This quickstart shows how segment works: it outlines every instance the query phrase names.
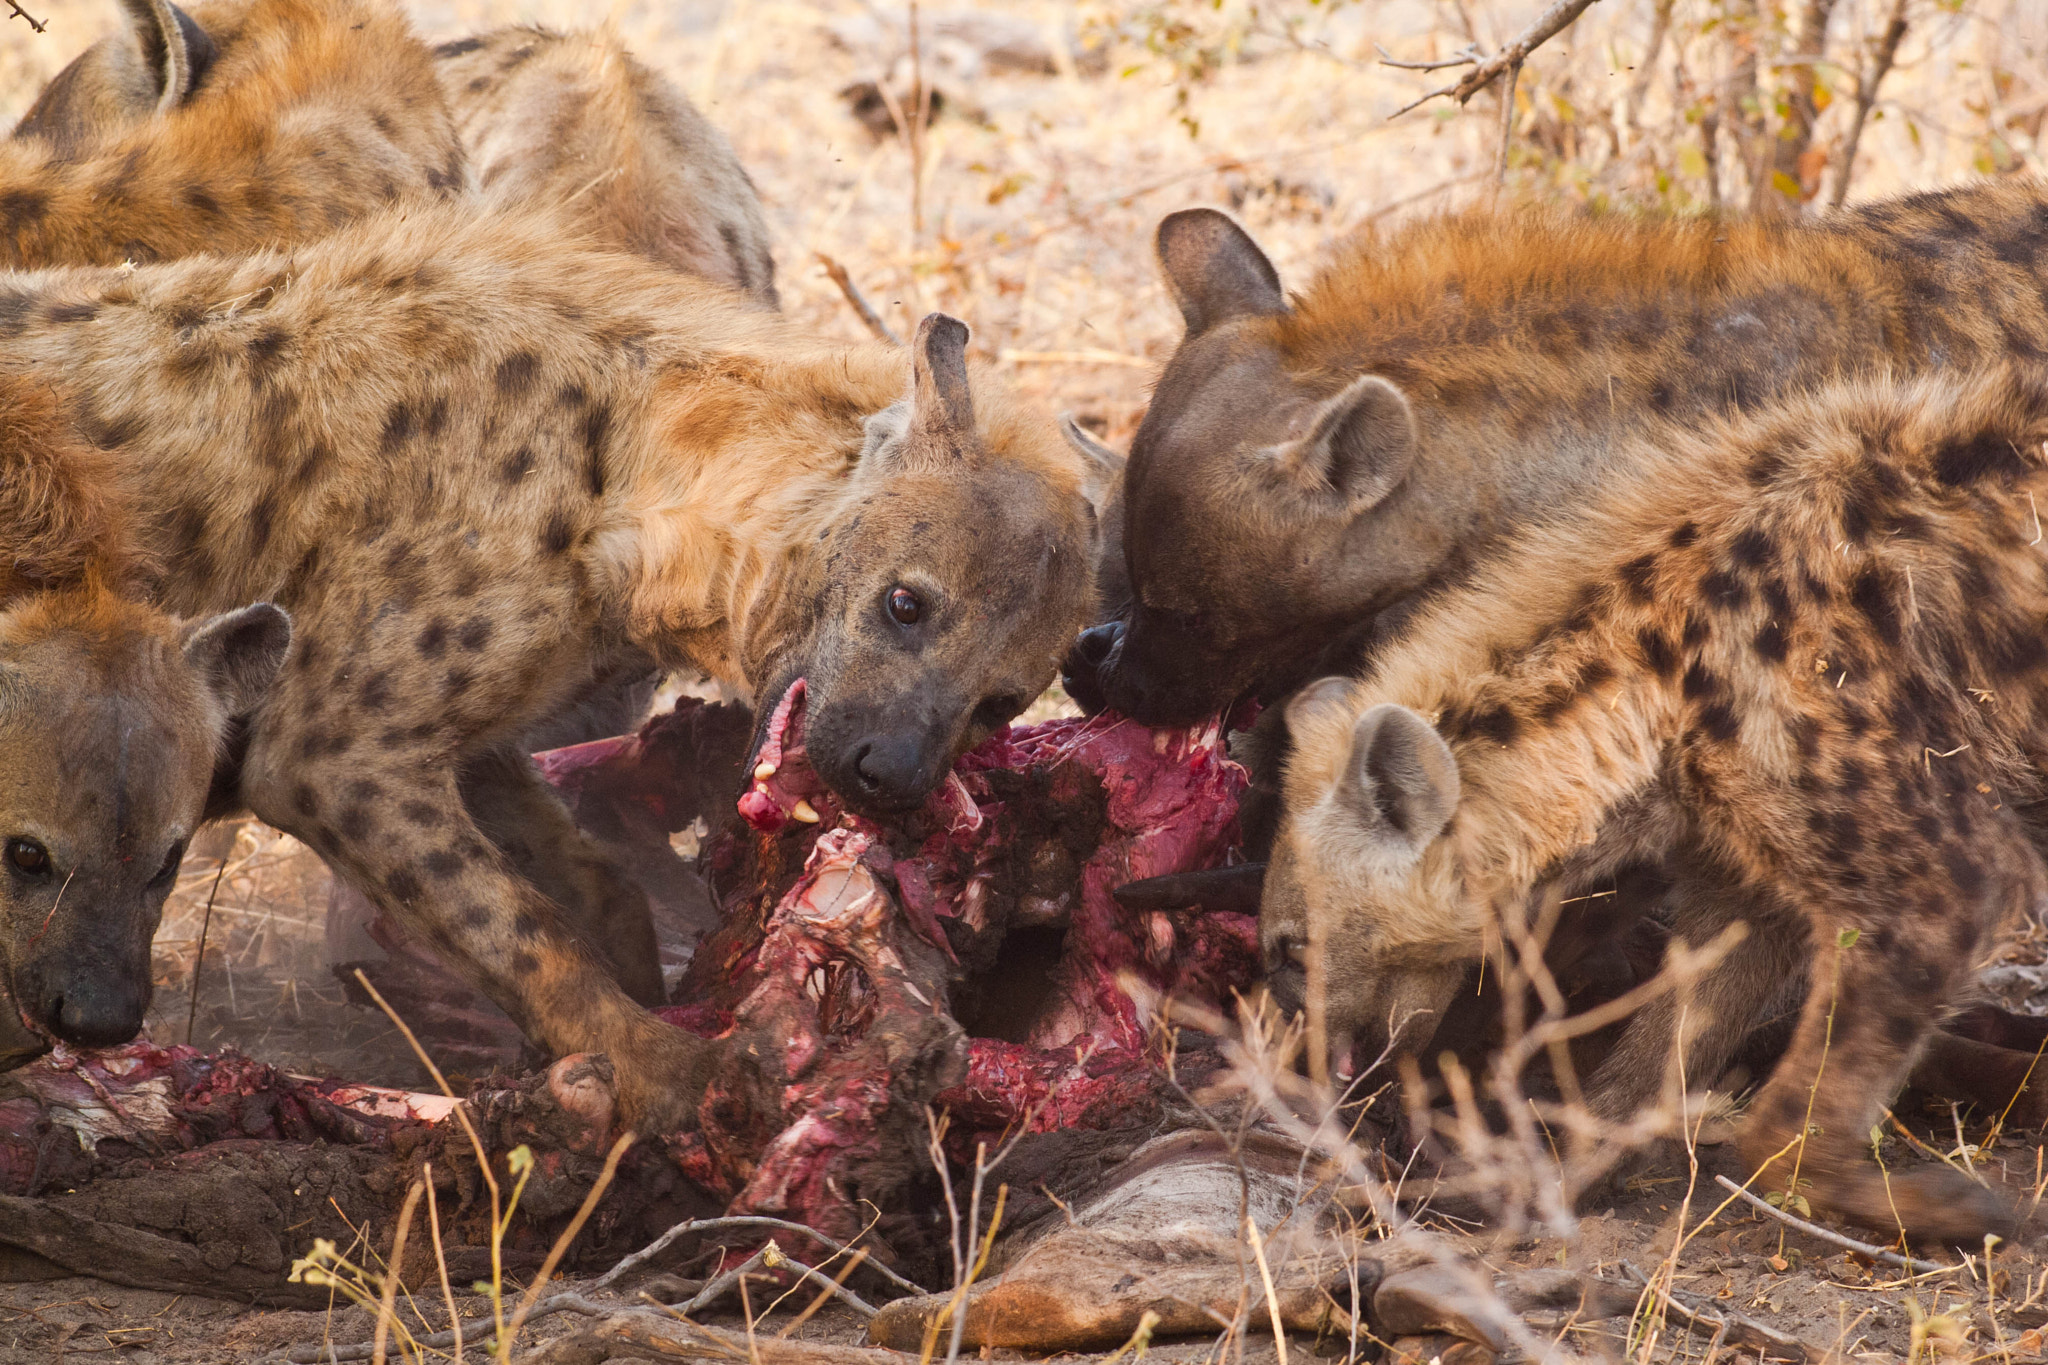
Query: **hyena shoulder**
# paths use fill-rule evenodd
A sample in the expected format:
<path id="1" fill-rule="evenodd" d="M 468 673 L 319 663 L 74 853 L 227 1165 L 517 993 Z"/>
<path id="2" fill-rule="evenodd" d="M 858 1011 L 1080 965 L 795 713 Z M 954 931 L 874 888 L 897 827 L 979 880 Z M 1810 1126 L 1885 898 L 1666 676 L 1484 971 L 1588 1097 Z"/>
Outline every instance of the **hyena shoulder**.
<path id="1" fill-rule="evenodd" d="M 485 203 L 503 207 L 559 204 L 568 224 L 604 245 L 743 290 L 772 308 L 777 302 L 767 227 L 757 192 L 726 138 L 672 83 L 634 58 L 610 35 L 595 31 L 559 33 L 532 26 L 513 26 L 441 45 L 434 51 L 439 76 L 474 165 Z"/>
<path id="2" fill-rule="evenodd" d="M 399 9 L 383 0 L 219 0 L 186 13 L 169 4 L 130 7 L 135 26 L 101 41 L 56 77 L 0 149 L 0 260 L 15 267 L 170 259 L 204 251 L 232 252 L 315 237 L 385 204 L 452 197 L 467 187 L 466 160 L 426 50 Z"/>

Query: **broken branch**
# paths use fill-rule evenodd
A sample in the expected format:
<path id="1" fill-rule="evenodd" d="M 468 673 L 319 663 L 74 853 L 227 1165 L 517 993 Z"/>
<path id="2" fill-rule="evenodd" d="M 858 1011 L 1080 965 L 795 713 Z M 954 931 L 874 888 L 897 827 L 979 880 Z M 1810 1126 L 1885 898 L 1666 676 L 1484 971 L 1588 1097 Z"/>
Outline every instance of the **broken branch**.
<path id="1" fill-rule="evenodd" d="M 40 34 L 46 32 L 46 24 L 30 14 L 15 0 L 8 0 L 12 13 L 12 17 L 18 17 L 26 21 L 36 33 Z"/>
<path id="2" fill-rule="evenodd" d="M 1476 66 L 1456 83 L 1427 93 L 1394 113 L 1397 117 L 1439 96 L 1447 96 L 1462 105 L 1512 67 L 1517 70 L 1533 51 L 1579 17 L 1596 0 L 1556 0 L 1518 38 Z"/>
<path id="3" fill-rule="evenodd" d="M 836 285 L 862 322 L 876 338 L 893 345 L 901 346 L 902 342 L 868 302 L 854 283 L 843 265 L 824 252 L 814 252 L 815 259 L 828 277 Z"/>
<path id="4" fill-rule="evenodd" d="M 1679 1291 L 1653 1286 L 1650 1280 L 1630 1262 L 1622 1261 L 1620 1267 L 1639 1287 L 1653 1292 L 1666 1312 L 1691 1325 L 1711 1329 L 1717 1340 L 1726 1340 L 1758 1351 L 1760 1359 L 1767 1350 L 1776 1358 L 1803 1361 L 1819 1358 L 1820 1354 L 1798 1339 L 1730 1309 L 1709 1309 L 1688 1305 Z"/>
<path id="5" fill-rule="evenodd" d="M 1761 1212 L 1786 1224 L 1801 1232 L 1855 1254 L 1899 1267 L 1914 1274 L 1915 1264 L 1911 1259 L 1885 1249 L 1861 1242 L 1802 1219 L 1771 1204 L 1718 1174 L 1714 1179 L 1724 1188 L 1730 1191 Z M 1932 1266 L 1932 1262 L 1923 1262 L 1922 1266 Z"/>

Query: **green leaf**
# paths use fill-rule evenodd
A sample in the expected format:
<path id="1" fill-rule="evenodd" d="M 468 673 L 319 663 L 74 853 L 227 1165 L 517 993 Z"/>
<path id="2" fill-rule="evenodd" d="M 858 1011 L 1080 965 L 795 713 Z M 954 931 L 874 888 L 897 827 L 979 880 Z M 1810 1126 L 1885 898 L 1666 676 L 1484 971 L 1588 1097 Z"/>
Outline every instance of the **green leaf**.
<path id="1" fill-rule="evenodd" d="M 1775 171 L 1772 176 L 1772 186 L 1788 198 L 1797 201 L 1801 196 L 1801 187 L 1798 181 L 1783 171 Z"/>
<path id="2" fill-rule="evenodd" d="M 1838 947 L 1845 950 L 1853 947 L 1860 939 L 1860 929 L 1852 927 L 1840 931 L 1837 940 Z"/>
<path id="3" fill-rule="evenodd" d="M 535 1159 L 530 1147 L 523 1144 L 511 1150 L 507 1158 L 508 1169 L 515 1175 L 524 1174 L 533 1168 Z"/>

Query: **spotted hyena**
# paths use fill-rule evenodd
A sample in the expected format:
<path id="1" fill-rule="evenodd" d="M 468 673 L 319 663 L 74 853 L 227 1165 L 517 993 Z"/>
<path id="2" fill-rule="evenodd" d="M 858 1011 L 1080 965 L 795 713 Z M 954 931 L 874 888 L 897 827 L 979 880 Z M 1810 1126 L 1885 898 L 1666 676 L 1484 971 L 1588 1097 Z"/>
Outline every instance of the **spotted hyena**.
<path id="1" fill-rule="evenodd" d="M 139 1030 L 151 995 L 150 945 L 187 842 L 205 815 L 215 760 L 276 674 L 289 644 L 289 620 L 267 604 L 184 624 L 137 600 L 133 589 L 145 566 L 113 487 L 112 457 L 72 436 L 50 388 L 26 377 L 0 378 L 0 1016 L 0 1065 L 14 1065 L 59 1040 L 82 1046 L 126 1042 Z"/>
<path id="2" fill-rule="evenodd" d="M 82 431 L 114 456 L 165 610 L 194 614 L 257 598 L 279 602 L 296 620 L 292 660 L 245 735 L 238 790 L 255 814 L 303 839 L 382 909 L 464 969 L 546 1048 L 610 1052 L 635 1123 L 664 1129 L 685 1117 L 707 1047 L 643 1011 L 662 991 L 645 899 L 579 834 L 517 745 L 527 726 L 617 671 L 690 666 L 766 702 L 803 695 L 811 763 L 855 810 L 913 807 L 942 780 L 954 756 L 1017 713 L 1048 681 L 1086 601 L 1092 522 L 1080 466 L 1054 430 L 967 367 L 964 326 L 934 314 L 906 348 L 825 343 L 726 288 L 561 238 L 550 219 L 497 218 L 455 207 L 394 212 L 290 253 L 18 276 L 0 286 L 1 365 L 72 388 Z"/>
<path id="3" fill-rule="evenodd" d="M 1813 1181 L 1812 1201 L 1867 1225 L 1968 1242 L 2014 1216 L 1991 1192 L 1947 1170 L 1883 1173 L 1867 1158 L 1868 1133 L 2006 914 L 2036 907 L 2048 882 L 2024 813 L 2041 799 L 2048 742 L 2048 598 L 2037 508 L 2048 493 L 2048 369 L 1859 384 L 1789 398 L 1759 417 L 1665 428 L 1580 520 L 1528 531 L 1417 618 L 1360 679 L 1319 681 L 1287 705 L 1294 745 L 1260 926 L 1282 992 L 1301 996 L 1305 960 L 1326 962 L 1329 1026 L 1370 1042 L 1441 1011 L 1502 920 L 1524 914 L 1537 887 L 1556 874 L 1697 840 L 1805 927 L 1815 967 L 1792 1046 L 1749 1109 L 1740 1148 L 1766 1182 Z M 1400 397 L 1387 385 L 1374 401 L 1398 424 Z"/>
<path id="4" fill-rule="evenodd" d="M 427 51 L 396 7 L 382 0 L 223 0 L 184 11 L 164 0 L 138 0 L 124 7 L 129 25 L 91 48 L 56 77 L 0 147 L 0 263 L 11 267 L 160 261 L 206 251 L 232 252 L 310 239 L 389 203 L 459 197 L 468 187 L 465 157 Z"/>
<path id="5" fill-rule="evenodd" d="M 532 26 L 513 26 L 447 43 L 434 49 L 436 68 L 473 164 L 482 202 L 497 209 L 554 204 L 571 226 L 588 231 L 596 242 L 746 291 L 771 308 L 778 304 L 767 227 L 755 187 L 724 136 L 670 82 L 635 59 L 613 36 L 597 31 L 559 33 Z"/>

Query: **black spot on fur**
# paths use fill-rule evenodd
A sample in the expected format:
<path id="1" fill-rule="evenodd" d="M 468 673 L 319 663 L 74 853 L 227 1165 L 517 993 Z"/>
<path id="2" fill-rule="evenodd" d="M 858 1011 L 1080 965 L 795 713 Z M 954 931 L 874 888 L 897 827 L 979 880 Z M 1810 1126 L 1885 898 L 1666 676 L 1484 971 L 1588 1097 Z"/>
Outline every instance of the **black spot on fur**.
<path id="1" fill-rule="evenodd" d="M 416 641 L 416 648 L 421 655 L 428 659 L 438 659 L 445 651 L 450 630 L 449 624 L 444 620 L 436 619 L 423 630 Z"/>
<path id="2" fill-rule="evenodd" d="M 1984 868 L 1957 844 L 1943 850 L 1943 860 L 1955 890 L 1962 897 L 1973 900 L 1982 895 L 1989 880 Z"/>
<path id="3" fill-rule="evenodd" d="M 1655 554 L 1645 554 L 1623 564 L 1619 571 L 1620 580 L 1631 600 L 1641 605 L 1648 605 L 1654 600 Z"/>
<path id="4" fill-rule="evenodd" d="M 262 382 L 274 367 L 290 339 L 288 333 L 278 327 L 266 327 L 251 338 L 246 348 L 252 378 Z"/>
<path id="5" fill-rule="evenodd" d="M 1788 641 L 1784 629 L 1774 620 L 1768 623 L 1757 632 L 1752 641 L 1752 646 L 1757 655 L 1766 662 L 1775 664 L 1784 662 L 1788 649 Z"/>
<path id="6" fill-rule="evenodd" d="M 1700 591 L 1709 602 L 1723 610 L 1736 612 L 1748 604 L 1750 594 L 1747 584 L 1727 569 L 1716 569 L 1704 575 L 1700 581 Z"/>
<path id="7" fill-rule="evenodd" d="M 494 623 L 486 617 L 477 616 L 469 619 L 462 627 L 457 637 L 459 645 L 466 651 L 475 652 L 483 650 L 492 637 L 494 630 Z"/>
<path id="8" fill-rule="evenodd" d="M 185 186 L 181 196 L 185 203 L 203 216 L 217 217 L 222 213 L 219 201 L 212 192 L 205 187 L 195 183 Z"/>
<path id="9" fill-rule="evenodd" d="M 54 324 L 92 321 L 98 315 L 99 305 L 89 302 L 52 305 L 46 313 L 47 320 Z"/>
<path id="10" fill-rule="evenodd" d="M 353 841 L 359 841 L 368 837 L 376 822 L 369 807 L 362 805 L 356 805 L 345 808 L 336 825 L 337 832 L 344 838 Z"/>
<path id="11" fill-rule="evenodd" d="M 532 941 L 540 936 L 543 926 L 539 917 L 529 910 L 521 910 L 516 913 L 513 923 L 513 933 L 523 941 Z"/>
<path id="12" fill-rule="evenodd" d="M 1676 670 L 1679 660 L 1678 653 L 1664 633 L 1654 626 L 1645 626 L 1637 633 L 1637 642 L 1647 666 L 1661 676 L 1669 676 Z"/>
<path id="13" fill-rule="evenodd" d="M 417 878 L 411 871 L 402 868 L 393 871 L 385 879 L 385 888 L 388 894 L 398 901 L 409 903 L 418 900 L 422 892 L 422 888 Z"/>
<path id="14" fill-rule="evenodd" d="M 294 788 L 292 803 L 294 808 L 300 815 L 310 819 L 317 817 L 320 807 L 319 797 L 311 784 L 299 783 Z"/>
<path id="15" fill-rule="evenodd" d="M 590 407 L 585 416 L 583 436 L 585 447 L 585 481 L 587 490 L 593 499 L 602 498 L 606 486 L 604 460 L 612 414 L 608 404 L 599 403 Z"/>
<path id="16" fill-rule="evenodd" d="M 514 974 L 520 976 L 531 976 L 538 972 L 540 965 L 539 957 L 530 952 L 521 949 L 513 954 L 511 960 L 511 967 Z"/>
<path id="17" fill-rule="evenodd" d="M 422 865 L 429 875 L 438 880 L 449 880 L 461 874 L 466 862 L 455 850 L 441 849 L 429 853 L 422 861 Z"/>
<path id="18" fill-rule="evenodd" d="M 530 448 L 523 446 L 506 459 L 499 474 L 502 482 L 508 485 L 517 485 L 534 469 L 534 459 Z"/>
<path id="19" fill-rule="evenodd" d="M 1673 530 L 1668 540 L 1669 545 L 1675 549 L 1687 548 L 1696 541 L 1698 534 L 1698 526 L 1691 521 L 1685 521 Z"/>
<path id="20" fill-rule="evenodd" d="M 473 37 L 447 42 L 434 47 L 434 55 L 439 59 L 447 59 L 463 55 L 481 49 L 484 45 L 483 40 Z"/>
<path id="21" fill-rule="evenodd" d="M 1770 537 L 1759 528 L 1751 526 L 1738 533 L 1730 543 L 1730 551 L 1736 563 L 1752 569 L 1762 569 L 1769 566 L 1775 554 L 1775 547 Z"/>
<path id="22" fill-rule="evenodd" d="M 1900 641 L 1902 633 L 1897 604 L 1879 572 L 1874 567 L 1865 567 L 1851 583 L 1850 600 L 1869 622 L 1874 632 L 1885 645 L 1896 646 Z"/>
<path id="23" fill-rule="evenodd" d="M 452 669 L 444 676 L 444 694 L 450 699 L 462 696 L 475 682 L 475 674 L 470 669 Z"/>
<path id="24" fill-rule="evenodd" d="M 1739 732 L 1740 723 L 1733 710 L 1723 702 L 1715 701 L 1700 706 L 1698 712 L 1699 729 L 1716 742 L 1726 742 L 1735 738 Z"/>
<path id="25" fill-rule="evenodd" d="M 1934 454 L 1933 463 L 1935 475 L 1943 483 L 1952 487 L 1962 487 L 1990 478 L 2008 481 L 2026 474 L 2028 467 L 2010 440 L 1996 433 L 1984 432 L 1944 446 Z"/>
<path id="26" fill-rule="evenodd" d="M 1726 693 L 1726 685 L 1720 677 L 1699 663 L 1694 663 L 1684 674 L 1681 683 L 1682 694 L 1687 700 L 1698 701 L 1720 696 Z"/>
<path id="27" fill-rule="evenodd" d="M 459 917 L 464 926 L 473 930 L 481 930 L 489 926 L 493 918 L 489 910 L 482 906 L 473 904 L 463 908 Z"/>
<path id="28" fill-rule="evenodd" d="M 559 510 L 550 516 L 542 535 L 542 548 L 549 556 L 559 556 L 567 551 L 573 540 L 573 527 L 567 515 Z"/>
<path id="29" fill-rule="evenodd" d="M 530 351 L 518 351 L 507 357 L 497 365 L 494 376 L 495 385 L 500 393 L 509 394 L 522 393 L 529 389 L 540 368 L 539 356 Z"/>
<path id="30" fill-rule="evenodd" d="M 393 451 L 413 436 L 419 424 L 419 414 L 410 403 L 402 401 L 392 405 L 387 413 L 380 442 L 381 449 L 387 453 Z"/>
<path id="31" fill-rule="evenodd" d="M 430 802 L 413 800 L 402 803 L 399 811 L 410 823 L 423 828 L 433 828 L 441 824 L 444 818 L 442 810 Z"/>
<path id="32" fill-rule="evenodd" d="M 1519 722 L 1513 712 L 1503 706 L 1497 705 L 1474 715 L 1468 723 L 1469 732 L 1478 737 L 1490 739 L 1504 746 L 1511 745 L 1519 734 Z"/>
<path id="33" fill-rule="evenodd" d="M 0 195 L 0 230 L 12 234 L 34 228 L 46 217 L 49 206 L 49 196 L 39 190 L 15 189 Z"/>

